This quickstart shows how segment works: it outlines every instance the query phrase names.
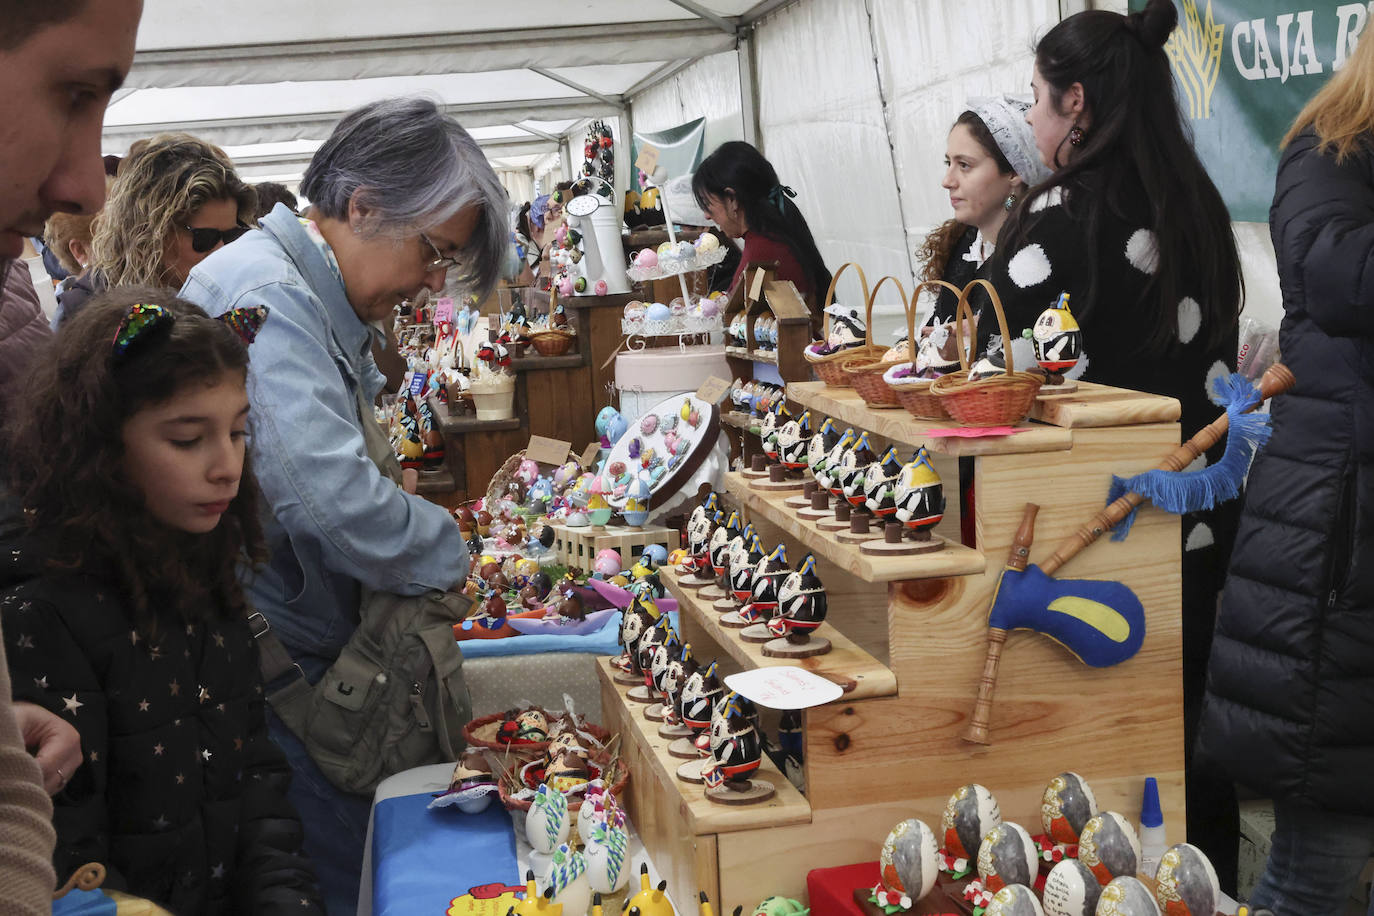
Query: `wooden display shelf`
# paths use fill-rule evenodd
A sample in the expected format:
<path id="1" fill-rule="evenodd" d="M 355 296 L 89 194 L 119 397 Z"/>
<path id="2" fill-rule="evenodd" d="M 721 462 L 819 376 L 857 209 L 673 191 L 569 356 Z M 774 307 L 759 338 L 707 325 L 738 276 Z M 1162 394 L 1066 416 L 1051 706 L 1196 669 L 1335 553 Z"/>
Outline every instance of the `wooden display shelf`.
<path id="1" fill-rule="evenodd" d="M 451 416 L 440 417 L 441 432 L 447 436 L 455 436 L 478 431 L 511 430 L 519 429 L 522 421 L 518 416 L 507 419 L 489 420 L 478 419 L 474 416 L 463 415 Z"/>
<path id="2" fill-rule="evenodd" d="M 831 652 L 801 659 L 775 658 L 763 655 L 761 643 L 748 643 L 739 638 L 739 630 L 722 626 L 719 622 L 720 612 L 714 610 L 710 602 L 702 601 L 695 590 L 679 586 L 677 570 L 664 567 L 659 574 L 667 590 L 677 599 L 680 612 L 686 612 L 727 652 L 746 669 L 774 666 L 799 666 L 840 686 L 845 692 L 836 702 L 897 695 L 897 681 L 893 672 L 831 625 L 824 626 L 817 632 L 831 641 Z"/>
<path id="3" fill-rule="evenodd" d="M 862 553 L 857 544 L 845 544 L 835 539 L 833 533 L 819 529 L 814 522 L 799 517 L 794 510 L 783 503 L 796 493 L 787 491 L 771 492 L 754 489 L 749 480 L 734 472 L 725 474 L 725 487 L 737 503 L 758 514 L 810 551 L 823 556 L 847 572 L 867 582 L 888 582 L 916 579 L 928 579 L 982 574 L 987 566 L 983 553 L 951 542 L 941 551 L 916 555 L 887 557 Z M 872 539 L 879 540 L 883 537 L 881 529 L 875 529 Z"/>
<path id="4" fill-rule="evenodd" d="M 693 835 L 727 833 L 809 823 L 812 809 L 800 792 L 765 758 L 754 775 L 773 784 L 776 794 L 766 801 L 747 805 L 724 805 L 707 800 L 702 784 L 685 782 L 676 776 L 676 771 L 685 761 L 671 756 L 667 750 L 671 740 L 660 737 L 657 732 L 660 724 L 644 718 L 640 703 L 627 706 L 623 698 L 624 688 L 614 683 L 610 657 L 597 659 L 597 672 L 601 683 L 603 699 L 603 715 L 608 718 L 607 727 L 621 736 L 621 743 L 633 742 L 652 772 L 646 773 L 643 767 L 632 769 L 631 782 L 653 779 L 661 791 L 678 796 L 688 831 Z M 607 690 L 622 698 L 617 702 L 608 702 Z M 611 709 L 620 720 L 612 726 L 610 722 Z"/>
<path id="5" fill-rule="evenodd" d="M 1052 425 L 1069 428 L 1082 428 L 1178 421 L 1181 414 L 1180 403 L 1173 398 L 1085 382 L 1077 382 L 1077 390 L 1073 393 L 1058 395 L 1050 393 L 1037 398 L 1031 410 L 1031 418 Z"/>
<path id="6" fill-rule="evenodd" d="M 579 368 L 585 364 L 585 355 L 579 350 L 560 356 L 542 356 L 537 354 L 511 358 L 511 367 L 512 371 L 518 372 L 573 368 Z"/>
<path id="7" fill-rule="evenodd" d="M 731 346 L 726 346 L 725 351 L 726 357 L 731 357 L 748 360 L 750 356 L 748 349 L 743 347 Z"/>
<path id="8" fill-rule="evenodd" d="M 929 438 L 929 430 L 959 426 L 955 420 L 918 420 L 902 409 L 871 409 L 853 388 L 833 388 L 820 381 L 792 383 L 787 386 L 787 397 L 818 413 L 832 417 L 838 422 L 869 431 L 884 438 L 915 447 L 924 446 L 932 453 L 960 456 L 1005 455 L 1068 450 L 1073 444 L 1072 430 L 1023 421 L 1015 427 L 1024 431 L 1001 437 L 967 438 L 951 437 Z"/>
<path id="9" fill-rule="evenodd" d="M 721 422 L 736 429 L 749 430 L 752 425 L 749 414 L 739 411 L 729 411 L 721 413 Z"/>
<path id="10" fill-rule="evenodd" d="M 457 489 L 455 479 L 446 465 L 441 465 L 438 469 L 431 471 L 420 471 L 417 489 L 418 495 L 430 495 L 450 493 Z"/>

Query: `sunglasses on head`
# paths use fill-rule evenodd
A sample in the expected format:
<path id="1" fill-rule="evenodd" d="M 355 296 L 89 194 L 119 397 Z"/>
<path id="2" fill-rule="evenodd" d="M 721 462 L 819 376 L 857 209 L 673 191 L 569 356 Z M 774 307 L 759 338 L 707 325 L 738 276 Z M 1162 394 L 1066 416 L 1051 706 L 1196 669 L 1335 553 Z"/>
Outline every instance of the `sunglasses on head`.
<path id="1" fill-rule="evenodd" d="M 239 225 L 226 230 L 211 228 L 195 228 L 188 226 L 182 227 L 191 234 L 193 250 L 198 253 L 209 252 L 221 243 L 227 245 L 234 241 L 248 231 L 248 227 Z"/>

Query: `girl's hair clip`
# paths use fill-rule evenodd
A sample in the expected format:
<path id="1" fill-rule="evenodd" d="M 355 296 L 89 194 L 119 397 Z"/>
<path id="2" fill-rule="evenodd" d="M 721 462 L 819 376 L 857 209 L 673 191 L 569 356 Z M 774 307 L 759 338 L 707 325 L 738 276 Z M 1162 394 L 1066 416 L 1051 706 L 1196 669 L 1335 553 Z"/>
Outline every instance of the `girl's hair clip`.
<path id="1" fill-rule="evenodd" d="M 112 344 L 112 358 L 116 365 L 123 363 L 140 343 L 151 339 L 160 328 L 169 328 L 175 322 L 175 316 L 159 305 L 153 304 L 137 303 L 130 306 L 120 323 Z"/>
<path id="2" fill-rule="evenodd" d="M 225 323 L 244 341 L 245 345 L 251 345 L 268 317 L 269 311 L 268 307 L 264 305 L 249 307 L 237 307 L 229 310 L 219 316 L 219 320 Z"/>

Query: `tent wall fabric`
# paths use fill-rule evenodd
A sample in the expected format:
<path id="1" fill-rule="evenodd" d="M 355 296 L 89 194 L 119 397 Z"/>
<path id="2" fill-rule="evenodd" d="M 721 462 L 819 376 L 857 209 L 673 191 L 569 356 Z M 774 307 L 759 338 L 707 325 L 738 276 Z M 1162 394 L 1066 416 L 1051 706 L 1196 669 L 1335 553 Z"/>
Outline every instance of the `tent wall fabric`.
<path id="1" fill-rule="evenodd" d="M 733 48 L 728 52 L 713 54 L 695 62 L 670 79 L 653 86 L 631 99 L 631 112 L 635 130 L 641 132 L 657 131 L 698 118 L 705 118 L 704 148 L 708 153 L 725 141 L 744 139 L 738 57 Z"/>

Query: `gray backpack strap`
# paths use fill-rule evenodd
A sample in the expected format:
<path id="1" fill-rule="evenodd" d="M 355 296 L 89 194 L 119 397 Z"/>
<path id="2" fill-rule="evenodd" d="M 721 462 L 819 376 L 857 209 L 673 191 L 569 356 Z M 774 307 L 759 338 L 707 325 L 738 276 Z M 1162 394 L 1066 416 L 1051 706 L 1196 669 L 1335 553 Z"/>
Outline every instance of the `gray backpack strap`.
<path id="1" fill-rule="evenodd" d="M 305 677 L 303 671 L 272 631 L 269 621 L 259 611 L 249 615 L 248 622 L 258 650 L 260 671 L 267 701 L 278 716 L 299 739 L 304 740 L 313 689 Z M 270 685 L 287 675 L 295 673 L 284 685 L 274 690 L 269 690 Z"/>

